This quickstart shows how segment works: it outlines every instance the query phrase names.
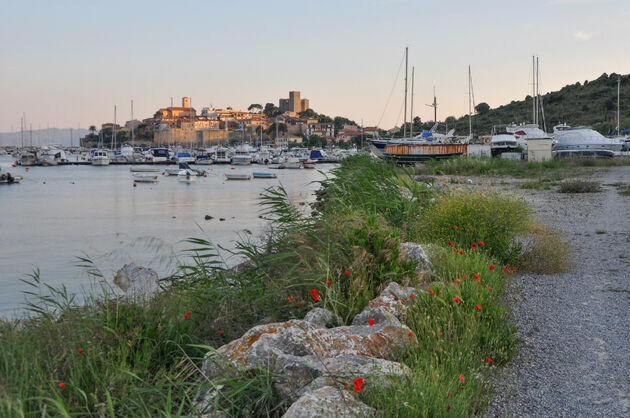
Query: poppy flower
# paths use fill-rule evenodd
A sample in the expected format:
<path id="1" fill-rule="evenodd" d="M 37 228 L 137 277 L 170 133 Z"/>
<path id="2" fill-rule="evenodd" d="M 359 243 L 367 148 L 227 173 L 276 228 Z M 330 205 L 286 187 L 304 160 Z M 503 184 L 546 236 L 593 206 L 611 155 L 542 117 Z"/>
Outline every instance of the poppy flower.
<path id="1" fill-rule="evenodd" d="M 310 292 L 310 294 L 315 301 L 317 301 L 321 298 L 320 297 L 316 289 L 312 289 Z"/>
<path id="2" fill-rule="evenodd" d="M 490 271 L 494 270 L 495 266 L 494 265 L 490 265 L 489 268 Z"/>
<path id="3" fill-rule="evenodd" d="M 304 301 L 299 301 L 295 304 L 299 307 L 302 306 L 303 302 Z"/>
<path id="4" fill-rule="evenodd" d="M 456 224 L 454 227 L 455 230 L 458 230 L 458 226 Z"/>
<path id="5" fill-rule="evenodd" d="M 491 358 L 486 356 L 485 358 L 488 363 L 492 363 L 492 359 Z"/>
<path id="6" fill-rule="evenodd" d="M 191 312 L 189 311 L 184 314 L 184 319 L 186 320 L 190 318 Z"/>
<path id="7" fill-rule="evenodd" d="M 492 290 L 491 286 L 487 285 L 489 286 L 487 286 L 488 290 Z"/>
<path id="8" fill-rule="evenodd" d="M 291 303 L 293 302 L 293 300 L 292 296 L 288 296 L 288 302 Z"/>
<path id="9" fill-rule="evenodd" d="M 478 241 L 478 245 L 481 246 L 485 245 L 484 244 L 483 241 L 479 240 L 481 241 Z"/>
<path id="10" fill-rule="evenodd" d="M 408 335 L 410 336 L 408 337 L 413 337 L 414 336 L 413 332 L 410 331 Z"/>
<path id="11" fill-rule="evenodd" d="M 474 278 L 478 280 L 480 277 L 478 273 L 475 273 L 474 276 Z"/>
<path id="12" fill-rule="evenodd" d="M 459 284 L 460 283 L 460 279 L 458 277 L 454 282 L 455 284 Z"/>
<path id="13" fill-rule="evenodd" d="M 65 387 L 65 383 L 64 382 L 60 382 L 58 386 L 59 386 L 60 389 L 63 389 Z"/>
<path id="14" fill-rule="evenodd" d="M 96 335 L 92 334 L 91 333 L 90 338 L 94 338 L 95 336 Z"/>
<path id="15" fill-rule="evenodd" d="M 464 382 L 464 375 L 462 374 L 460 374 L 459 379 L 463 384 Z"/>
<path id="16" fill-rule="evenodd" d="M 430 295 L 434 295 L 434 291 L 431 289 L 430 288 L 429 293 Z"/>
<path id="17" fill-rule="evenodd" d="M 496 260 L 493 260 L 492 264 L 496 265 L 497 261 L 496 263 Z"/>
<path id="18" fill-rule="evenodd" d="M 481 281 L 478 279 L 477 278 L 476 283 L 479 285 L 481 285 Z"/>
<path id="19" fill-rule="evenodd" d="M 80 347 L 77 351 L 78 354 L 82 354 L 84 350 L 81 348 Z"/>
<path id="20" fill-rule="evenodd" d="M 375 323 L 374 319 L 370 318 L 368 319 L 368 323 L 370 327 L 374 325 Z"/>
<path id="21" fill-rule="evenodd" d="M 506 273 L 510 273 L 510 270 L 508 268 L 504 268 L 503 272 Z"/>
<path id="22" fill-rule="evenodd" d="M 330 279 L 329 281 L 328 279 L 326 283 L 328 284 L 326 285 L 328 285 L 332 284 L 331 283 Z"/>
<path id="23" fill-rule="evenodd" d="M 471 231 L 469 231 L 469 234 L 471 235 L 474 233 Z"/>
<path id="24" fill-rule="evenodd" d="M 475 243 L 471 243 L 471 249 L 474 250 L 476 249 L 476 244 Z"/>
<path id="25" fill-rule="evenodd" d="M 446 409 L 447 413 L 450 412 L 451 406 L 449 405 L 448 404 Z"/>
<path id="26" fill-rule="evenodd" d="M 454 297 L 453 300 L 454 303 L 459 304 L 462 302 L 456 297 Z"/>
<path id="27" fill-rule="evenodd" d="M 413 292 L 411 295 L 410 293 L 410 299 L 414 299 L 415 295 Z"/>
<path id="28" fill-rule="evenodd" d="M 496 294 L 491 295 L 494 297 L 496 297 Z"/>
<path id="29" fill-rule="evenodd" d="M 449 246 L 453 247 L 454 246 L 453 242 L 449 240 L 448 245 L 449 243 Z"/>
<path id="30" fill-rule="evenodd" d="M 440 330 L 439 335 L 440 336 L 444 335 L 443 334 Z"/>
<path id="31" fill-rule="evenodd" d="M 405 229 L 405 225 L 402 225 L 401 229 L 404 230 Z"/>
<path id="32" fill-rule="evenodd" d="M 516 273 L 516 269 L 512 269 L 512 273 Z"/>
<path id="33" fill-rule="evenodd" d="M 462 278 L 465 279 L 467 278 L 467 275 L 462 275 Z"/>
<path id="34" fill-rule="evenodd" d="M 475 309 L 480 311 L 481 310 L 481 306 L 482 305 L 478 304 L 476 306 L 475 304 Z"/>
<path id="35" fill-rule="evenodd" d="M 459 252 L 460 255 L 463 255 L 463 251 L 461 249 Z"/>
<path id="36" fill-rule="evenodd" d="M 351 275 L 350 274 L 350 273 L 347 269 L 345 272 L 346 277 L 347 276 Z"/>
<path id="37" fill-rule="evenodd" d="M 359 393 L 363 385 L 363 378 L 360 378 L 360 377 L 353 380 L 354 386 L 354 391 Z"/>
<path id="38" fill-rule="evenodd" d="M 415 214 L 412 213 L 411 216 L 411 218 L 414 218 Z"/>
<path id="39" fill-rule="evenodd" d="M 224 330 L 219 330 L 217 331 L 220 336 L 222 336 L 224 334 Z"/>

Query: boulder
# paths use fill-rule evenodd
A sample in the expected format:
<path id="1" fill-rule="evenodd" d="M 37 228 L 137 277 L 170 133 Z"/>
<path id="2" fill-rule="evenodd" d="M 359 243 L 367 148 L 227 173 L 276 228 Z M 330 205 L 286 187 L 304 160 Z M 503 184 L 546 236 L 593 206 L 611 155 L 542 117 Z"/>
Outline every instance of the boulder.
<path id="1" fill-rule="evenodd" d="M 316 307 L 307 313 L 303 321 L 309 322 L 316 326 L 320 328 L 325 328 L 333 325 L 335 321 L 335 317 L 333 313 L 326 309 Z"/>
<path id="2" fill-rule="evenodd" d="M 117 271 L 114 279 L 114 283 L 127 294 L 135 298 L 147 298 L 149 297 L 159 290 L 159 281 L 158 274 L 152 269 L 139 266 L 136 266 L 134 262 L 130 264 L 127 264 Z"/>
<path id="3" fill-rule="evenodd" d="M 304 418 L 327 417 L 365 417 L 374 415 L 374 409 L 356 400 L 350 391 L 346 390 L 342 390 L 331 386 L 325 386 L 312 392 L 306 393 L 290 406 L 282 418 Z"/>
<path id="4" fill-rule="evenodd" d="M 412 287 L 403 287 L 395 282 L 391 282 L 381 293 L 378 297 L 370 301 L 367 307 L 353 319 L 352 325 L 367 325 L 370 318 L 376 323 L 389 322 L 394 324 L 405 319 L 408 311 L 413 302 L 412 295 L 416 296 L 420 292 Z"/>
<path id="5" fill-rule="evenodd" d="M 421 281 L 431 272 L 432 268 L 431 263 L 424 249 L 423 245 L 416 243 L 410 242 L 400 243 L 401 256 L 406 257 L 413 260 L 418 262 L 418 266 L 417 266 L 415 271 L 417 278 Z"/>

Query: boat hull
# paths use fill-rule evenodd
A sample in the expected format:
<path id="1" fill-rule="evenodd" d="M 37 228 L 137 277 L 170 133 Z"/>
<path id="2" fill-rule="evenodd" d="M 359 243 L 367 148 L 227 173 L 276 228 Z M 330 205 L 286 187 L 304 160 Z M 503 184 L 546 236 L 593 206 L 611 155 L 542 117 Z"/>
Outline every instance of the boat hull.
<path id="1" fill-rule="evenodd" d="M 412 164 L 416 162 L 420 162 L 435 159 L 444 159 L 466 154 L 467 152 L 467 144 L 417 144 L 413 145 L 386 145 L 382 158 L 404 164 Z"/>

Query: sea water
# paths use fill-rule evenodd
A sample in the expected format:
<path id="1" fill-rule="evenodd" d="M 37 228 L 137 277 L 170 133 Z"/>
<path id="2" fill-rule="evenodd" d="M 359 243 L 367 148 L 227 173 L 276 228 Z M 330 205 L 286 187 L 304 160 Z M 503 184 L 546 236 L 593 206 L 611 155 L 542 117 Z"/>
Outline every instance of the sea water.
<path id="1" fill-rule="evenodd" d="M 257 240 L 269 225 L 261 216 L 260 195 L 266 187 L 282 185 L 296 206 L 313 201 L 313 193 L 333 165 L 320 165 L 317 170 L 269 170 L 257 165 L 233 167 L 228 165 L 198 166 L 207 171 L 208 177 L 197 177 L 194 183 L 179 182 L 176 176 L 161 175 L 165 166 L 159 166 L 159 183 L 138 183 L 135 187 L 129 165 L 112 165 L 104 167 L 80 166 L 33 167 L 11 167 L 12 158 L 0 156 L 0 169 L 25 177 L 20 184 L 0 185 L 0 316 L 13 316 L 20 313 L 25 300 L 23 291 L 33 289 L 22 281 L 38 269 L 42 282 L 57 287 L 64 284 L 70 292 L 80 294 L 85 286 L 92 282 L 77 257 L 86 257 L 93 261 L 106 280 L 111 280 L 119 268 L 130 262 L 155 269 L 162 278 L 175 272 L 178 264 L 185 262 L 184 250 L 193 246 L 182 241 L 191 237 L 207 239 L 217 246 L 223 260 L 229 266 L 239 261 L 231 252 L 239 240 Z M 277 179 L 225 180 L 225 173 L 250 173 L 254 171 L 276 172 Z M 214 218 L 206 221 L 206 214 Z"/>

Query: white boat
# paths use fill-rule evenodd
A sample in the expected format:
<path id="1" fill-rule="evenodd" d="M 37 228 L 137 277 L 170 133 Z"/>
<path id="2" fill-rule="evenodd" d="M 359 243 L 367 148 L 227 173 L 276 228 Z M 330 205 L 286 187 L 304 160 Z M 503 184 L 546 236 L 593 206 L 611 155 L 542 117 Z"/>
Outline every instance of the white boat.
<path id="1" fill-rule="evenodd" d="M 102 149 L 99 149 L 95 150 L 91 158 L 91 165 L 94 166 L 108 166 L 110 163 L 110 159 L 106 151 Z"/>
<path id="2" fill-rule="evenodd" d="M 562 124 L 554 127 L 554 143 L 553 150 L 557 155 L 570 154 L 576 154 L 611 155 L 612 153 L 621 151 L 624 144 L 624 142 L 618 138 L 608 138 L 589 127 L 584 126 L 576 127 L 571 127 L 565 124 Z"/>
<path id="3" fill-rule="evenodd" d="M 550 139 L 552 138 L 535 124 L 523 124 L 517 125 L 513 124 L 505 126 L 505 132 L 503 132 L 493 135 L 491 141 L 491 153 L 493 157 L 508 152 L 521 152 L 525 154 L 527 153 L 527 140 L 544 139 Z"/>
<path id="4" fill-rule="evenodd" d="M 316 163 L 317 162 L 308 160 L 303 163 L 303 168 L 306 169 L 315 169 L 316 167 Z"/>
<path id="5" fill-rule="evenodd" d="M 146 173 L 158 172 L 161 170 L 160 169 L 156 167 L 140 166 L 131 166 L 130 169 L 131 172 Z"/>
<path id="6" fill-rule="evenodd" d="M 231 161 L 230 151 L 228 148 L 222 147 L 218 147 L 214 152 L 213 160 L 214 164 L 229 164 Z"/>
<path id="7" fill-rule="evenodd" d="M 231 159 L 231 164 L 234 165 L 250 165 L 252 161 L 252 155 L 245 149 L 246 148 L 242 146 L 234 152 Z"/>
<path id="8" fill-rule="evenodd" d="M 39 160 L 39 164 L 43 166 L 56 166 L 60 162 L 68 162 L 65 151 L 60 149 L 54 148 L 47 148 L 49 149 L 44 149 L 41 155 Z"/>
<path id="9" fill-rule="evenodd" d="M 134 182 L 153 183 L 155 183 L 159 181 L 159 179 L 158 175 L 149 174 L 143 173 L 135 173 L 134 172 L 133 177 Z"/>
<path id="10" fill-rule="evenodd" d="M 170 167 L 165 169 L 165 172 L 170 176 L 174 176 L 190 174 L 192 176 L 200 176 L 205 175 L 205 171 L 192 169 L 187 163 L 181 163 L 176 167 Z"/>
<path id="11" fill-rule="evenodd" d="M 302 162 L 296 157 L 289 157 L 279 164 L 279 168 L 284 169 L 298 169 L 302 168 Z"/>
<path id="12" fill-rule="evenodd" d="M 16 162 L 18 165 L 25 166 L 34 166 L 38 164 L 39 158 L 38 158 L 36 153 L 34 152 L 24 152 L 19 155 L 19 157 Z"/>
<path id="13" fill-rule="evenodd" d="M 182 170 L 178 176 L 178 181 L 187 183 L 191 183 L 196 181 L 196 175 L 192 174 L 191 174 L 189 170 Z"/>
<path id="14" fill-rule="evenodd" d="M 227 180 L 249 180 L 251 179 L 251 175 L 248 173 L 243 174 L 239 173 L 226 173 L 225 175 Z"/>

